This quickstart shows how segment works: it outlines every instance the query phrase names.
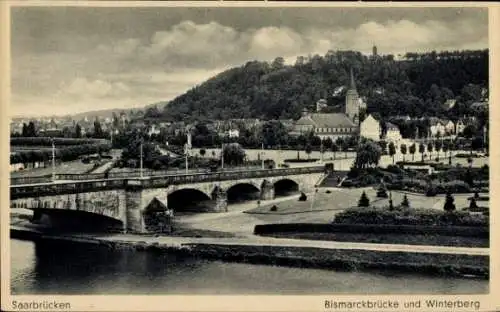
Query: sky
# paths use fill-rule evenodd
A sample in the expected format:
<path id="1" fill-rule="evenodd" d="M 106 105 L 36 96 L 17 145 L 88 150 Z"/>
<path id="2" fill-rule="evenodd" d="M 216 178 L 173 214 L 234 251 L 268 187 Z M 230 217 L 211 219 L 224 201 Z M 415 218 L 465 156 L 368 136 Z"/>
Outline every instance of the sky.
<path id="1" fill-rule="evenodd" d="M 379 54 L 394 54 L 438 50 L 477 49 L 488 48 L 488 11 L 482 8 L 242 8 L 215 7 L 209 8 L 153 7 L 108 8 L 99 7 L 11 7 L 11 116 L 34 116 L 63 115 L 103 109 L 120 108 L 136 108 L 161 101 L 168 101 L 224 70 L 253 60 L 270 61 L 279 55 L 292 64 L 299 55 L 317 54 L 325 55 L 328 50 L 355 50 L 370 54 L 373 45 L 377 46 Z"/>

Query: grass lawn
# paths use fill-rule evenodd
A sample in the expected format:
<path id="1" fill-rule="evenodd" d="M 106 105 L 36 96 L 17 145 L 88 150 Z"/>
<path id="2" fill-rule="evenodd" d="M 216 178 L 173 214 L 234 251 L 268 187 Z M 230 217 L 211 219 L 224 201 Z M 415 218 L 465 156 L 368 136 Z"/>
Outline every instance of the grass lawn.
<path id="1" fill-rule="evenodd" d="M 369 243 L 392 244 L 425 245 L 447 246 L 462 247 L 472 247 L 489 248 L 489 239 L 470 237 L 459 237 L 439 235 L 418 235 L 396 234 L 376 234 L 354 233 L 274 233 L 266 236 L 281 238 L 303 239 L 333 241 Z"/>
<path id="2" fill-rule="evenodd" d="M 75 161 L 64 162 L 60 164 L 56 165 L 55 170 L 57 174 L 72 174 L 85 173 L 93 168 L 94 166 L 92 163 L 86 164 L 78 160 L 73 160 Z M 24 177 L 37 176 L 50 175 L 52 172 L 52 166 L 41 168 L 37 168 L 20 171 L 15 172 L 11 172 L 11 177 Z"/>
<path id="3" fill-rule="evenodd" d="M 375 194 L 375 190 L 369 188 L 361 189 L 331 189 L 330 193 L 326 193 L 326 189 L 320 188 L 317 193 L 307 195 L 308 197 L 306 201 L 298 201 L 298 198 L 275 204 L 277 207 L 277 211 L 269 211 L 274 204 L 266 205 L 245 211 L 245 213 L 252 214 L 280 215 L 301 213 L 318 211 L 335 210 L 343 210 L 357 205 L 357 203 L 363 191 L 366 191 L 367 195 L 372 197 L 374 201 L 376 201 Z"/>

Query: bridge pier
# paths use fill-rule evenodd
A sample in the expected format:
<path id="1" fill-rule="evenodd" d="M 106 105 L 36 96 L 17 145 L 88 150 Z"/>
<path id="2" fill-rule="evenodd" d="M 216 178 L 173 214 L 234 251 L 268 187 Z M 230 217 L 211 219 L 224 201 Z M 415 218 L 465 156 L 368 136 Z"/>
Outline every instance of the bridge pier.
<path id="1" fill-rule="evenodd" d="M 266 180 L 265 180 L 262 185 L 261 190 L 261 196 L 260 196 L 262 200 L 271 200 L 275 198 L 275 190 L 274 185 L 270 182 Z"/>
<path id="2" fill-rule="evenodd" d="M 213 212 L 227 212 L 228 210 L 227 197 L 227 191 L 222 189 L 223 188 L 217 188 L 214 192 L 213 194 L 214 202 Z"/>

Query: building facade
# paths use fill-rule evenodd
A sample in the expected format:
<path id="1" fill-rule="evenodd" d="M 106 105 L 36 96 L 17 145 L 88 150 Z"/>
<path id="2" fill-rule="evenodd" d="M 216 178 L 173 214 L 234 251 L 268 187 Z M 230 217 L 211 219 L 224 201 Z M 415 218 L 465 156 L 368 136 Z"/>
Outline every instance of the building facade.
<path id="1" fill-rule="evenodd" d="M 380 140 L 381 132 L 381 126 L 379 121 L 377 120 L 370 114 L 365 119 L 360 125 L 360 137 L 366 138 L 371 140 L 378 141 Z"/>

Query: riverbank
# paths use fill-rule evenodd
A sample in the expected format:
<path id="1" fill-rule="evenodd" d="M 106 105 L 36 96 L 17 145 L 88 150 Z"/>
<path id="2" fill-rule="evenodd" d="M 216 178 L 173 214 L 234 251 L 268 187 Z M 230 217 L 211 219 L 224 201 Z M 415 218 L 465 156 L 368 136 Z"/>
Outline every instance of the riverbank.
<path id="1" fill-rule="evenodd" d="M 98 245 L 113 249 L 130 249 L 140 251 L 177 253 L 206 259 L 221 260 L 229 262 L 242 262 L 247 263 L 347 271 L 377 270 L 401 272 L 414 274 L 435 275 L 455 277 L 470 277 L 482 279 L 489 279 L 489 250 L 484 248 L 456 248 L 437 246 L 419 246 L 329 242 L 256 237 L 252 238 L 220 238 L 153 236 L 125 234 L 87 234 L 51 233 L 21 226 L 11 226 L 11 238 L 30 240 L 55 240 Z"/>

